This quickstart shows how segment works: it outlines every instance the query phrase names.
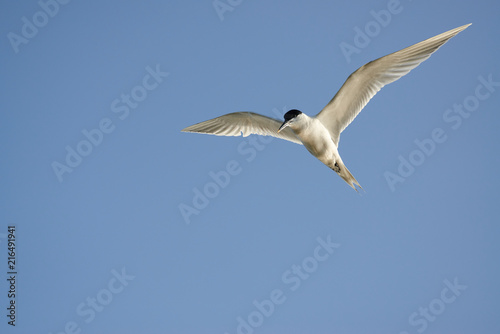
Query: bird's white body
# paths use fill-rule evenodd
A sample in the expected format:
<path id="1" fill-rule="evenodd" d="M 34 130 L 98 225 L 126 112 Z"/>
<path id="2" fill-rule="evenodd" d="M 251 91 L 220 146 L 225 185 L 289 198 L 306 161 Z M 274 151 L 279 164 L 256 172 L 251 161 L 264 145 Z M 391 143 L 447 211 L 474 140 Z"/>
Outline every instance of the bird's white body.
<path id="1" fill-rule="evenodd" d="M 187 127 L 181 131 L 211 134 L 223 136 L 247 136 L 251 134 L 268 135 L 284 139 L 299 144 L 303 144 L 309 152 L 327 166 L 339 174 L 353 189 L 357 190 L 356 186 L 362 188 L 343 163 L 338 151 L 338 147 L 341 133 L 354 119 L 374 95 L 384 86 L 397 80 L 407 74 L 425 60 L 451 38 L 468 27 L 469 24 L 448 31 L 401 50 L 377 59 L 362 66 L 350 75 L 341 88 L 326 106 L 315 116 L 311 117 L 295 109 L 290 110 L 284 116 L 285 120 L 281 125 L 281 121 L 251 112 L 238 112 L 225 115 Z"/>
<path id="2" fill-rule="evenodd" d="M 296 117 L 296 121 L 289 125 L 295 134 L 301 141 L 308 151 L 319 160 L 332 169 L 335 169 L 335 163 L 340 160 L 340 157 L 336 145 L 332 140 L 328 130 L 321 121 L 316 118 L 307 116 L 306 114 L 302 113 Z"/>
<path id="3" fill-rule="evenodd" d="M 353 189 L 357 190 L 355 185 L 362 188 L 356 179 L 352 175 L 344 164 L 339 154 L 337 145 L 332 138 L 331 133 L 319 118 L 315 117 L 310 117 L 304 113 L 300 113 L 289 122 L 285 122 L 279 130 L 280 131 L 285 127 L 290 127 L 293 132 L 306 148 L 309 152 L 324 164 L 340 175 Z"/>

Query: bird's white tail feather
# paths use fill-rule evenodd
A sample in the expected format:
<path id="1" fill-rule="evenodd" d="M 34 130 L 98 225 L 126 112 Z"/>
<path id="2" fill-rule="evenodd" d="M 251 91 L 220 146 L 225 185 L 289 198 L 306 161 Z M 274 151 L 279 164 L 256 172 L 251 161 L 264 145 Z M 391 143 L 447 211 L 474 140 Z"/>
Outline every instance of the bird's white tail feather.
<path id="1" fill-rule="evenodd" d="M 344 164 L 342 162 L 342 166 L 340 171 L 338 174 L 342 177 L 344 181 L 352 187 L 357 193 L 358 191 L 359 190 L 355 187 L 357 186 L 364 191 L 364 190 L 358 182 L 353 176 Z"/>

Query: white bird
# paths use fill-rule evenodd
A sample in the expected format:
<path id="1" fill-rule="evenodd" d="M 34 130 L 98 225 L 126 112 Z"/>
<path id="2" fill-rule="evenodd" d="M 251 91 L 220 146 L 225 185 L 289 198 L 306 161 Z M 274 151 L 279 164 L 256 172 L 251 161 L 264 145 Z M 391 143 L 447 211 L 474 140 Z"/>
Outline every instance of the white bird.
<path id="1" fill-rule="evenodd" d="M 284 115 L 284 122 L 265 116 L 251 112 L 237 112 L 228 114 L 187 127 L 181 131 L 218 135 L 223 136 L 235 136 L 255 134 L 280 138 L 299 144 L 303 144 L 309 152 L 344 179 L 351 187 L 357 191 L 355 185 L 362 188 L 343 163 L 338 151 L 339 139 L 341 133 L 354 119 L 374 95 L 384 86 L 397 80 L 408 73 L 424 61 L 451 38 L 471 25 L 467 24 L 443 33 L 411 46 L 372 61 L 362 66 L 350 75 L 341 88 L 328 104 L 315 116 L 311 117 L 294 108 Z"/>

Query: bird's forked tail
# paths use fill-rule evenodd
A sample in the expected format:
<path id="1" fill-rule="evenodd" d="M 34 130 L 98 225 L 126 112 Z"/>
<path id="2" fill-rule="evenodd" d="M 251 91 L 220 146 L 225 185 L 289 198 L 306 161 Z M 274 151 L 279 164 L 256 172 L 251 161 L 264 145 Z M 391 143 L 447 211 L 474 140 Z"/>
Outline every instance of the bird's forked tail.
<path id="1" fill-rule="evenodd" d="M 355 187 L 357 186 L 364 191 L 364 190 L 358 182 L 353 176 L 344 164 L 341 161 L 340 166 L 341 164 L 339 172 L 335 170 L 339 175 L 348 184 L 358 193 L 358 189 Z"/>

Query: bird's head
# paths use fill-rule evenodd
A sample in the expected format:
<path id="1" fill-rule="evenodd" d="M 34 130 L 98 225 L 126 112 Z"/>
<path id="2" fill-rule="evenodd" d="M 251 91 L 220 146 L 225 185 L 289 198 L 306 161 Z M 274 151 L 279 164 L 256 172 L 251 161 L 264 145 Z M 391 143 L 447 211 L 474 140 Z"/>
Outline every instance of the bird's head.
<path id="1" fill-rule="evenodd" d="M 284 121 L 278 130 L 278 133 L 298 120 L 299 116 L 302 115 L 302 112 L 298 110 L 294 109 L 290 110 L 284 114 Z"/>

